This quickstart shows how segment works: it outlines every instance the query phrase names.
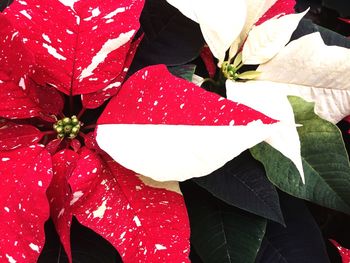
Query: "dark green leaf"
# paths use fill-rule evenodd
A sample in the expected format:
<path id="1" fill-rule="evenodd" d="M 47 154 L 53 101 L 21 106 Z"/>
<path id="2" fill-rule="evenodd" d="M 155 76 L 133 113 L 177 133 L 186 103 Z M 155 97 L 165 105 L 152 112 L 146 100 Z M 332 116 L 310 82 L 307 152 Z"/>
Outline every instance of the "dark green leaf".
<path id="1" fill-rule="evenodd" d="M 279 224 L 272 222 L 268 222 L 265 236 L 257 257 L 256 263 L 329 263 L 329 261 L 322 235 L 318 226 L 302 200 L 295 198 L 283 193 L 280 196 L 282 211 L 285 218 L 286 227 L 284 227 Z"/>
<path id="2" fill-rule="evenodd" d="M 214 197 L 202 188 L 192 182 L 188 181 L 183 183 L 181 188 L 183 192 L 188 210 L 191 226 L 191 242 L 197 253 L 203 262 L 218 263 L 247 263 L 254 262 L 255 258 L 265 232 L 266 220 L 231 206 Z"/>
<path id="3" fill-rule="evenodd" d="M 279 201 L 277 191 L 267 178 L 265 172 L 264 167 L 252 157 L 248 150 L 246 151 L 226 164 L 226 165 L 207 176 L 193 179 L 199 185 L 207 190 L 216 197 L 224 201 L 229 204 L 274 221 L 284 224 L 283 217 L 279 205 Z"/>
<path id="4" fill-rule="evenodd" d="M 168 69 L 172 74 L 176 76 L 187 80 L 192 82 L 193 75 L 195 71 L 196 67 L 196 65 L 190 64 L 186 65 L 182 65 L 178 66 L 168 67 Z"/>
<path id="5" fill-rule="evenodd" d="M 346 0 L 323 0 L 323 5 L 328 8 L 332 9 L 336 11 L 343 17 L 345 17 L 350 16 L 350 1 Z"/>
<path id="6" fill-rule="evenodd" d="M 0 12 L 1 12 L 14 1 L 12 0 L 0 0 Z"/>
<path id="7" fill-rule="evenodd" d="M 251 152 L 256 159 L 262 162 L 266 170 L 268 178 L 280 189 L 294 196 L 314 202 L 323 206 L 347 213 L 350 213 L 350 170 L 348 158 L 340 132 L 336 126 L 318 117 L 313 110 L 313 103 L 309 103 L 298 97 L 290 97 L 290 101 L 293 107 L 295 115 L 296 122 L 303 125 L 298 128 L 301 144 L 301 152 L 305 177 L 305 185 L 301 180 L 296 168 L 292 162 L 266 143 L 262 143 L 252 148 Z"/>
<path id="8" fill-rule="evenodd" d="M 91 230 L 79 224 L 77 220 L 73 220 L 71 231 L 71 239 L 73 263 L 121 263 L 122 261 L 118 253 L 110 243 Z M 44 248 L 37 262 L 42 263 L 54 262 L 55 263 L 68 263 L 68 259 L 63 248 L 60 243 L 59 238 L 55 230 L 55 228 L 51 220 L 45 224 L 45 230 L 46 240 Z"/>
<path id="9" fill-rule="evenodd" d="M 142 29 L 145 35 L 138 49 L 129 73 L 134 72 L 148 65 L 159 64 L 165 64 L 168 66 L 173 66 L 185 64 L 198 57 L 201 49 L 204 44 L 204 40 L 201 33 L 199 25 L 181 14 L 178 10 L 170 5 L 164 0 L 147 0 L 140 19 Z"/>
<path id="10" fill-rule="evenodd" d="M 305 35 L 310 34 L 315 32 L 319 32 L 323 40 L 326 45 L 335 45 L 343 47 L 350 48 L 350 39 L 347 38 L 342 35 L 330 30 L 315 24 L 310 20 L 306 19 L 302 19 L 297 28 L 294 32 L 291 38 L 293 40 L 297 39 Z"/>

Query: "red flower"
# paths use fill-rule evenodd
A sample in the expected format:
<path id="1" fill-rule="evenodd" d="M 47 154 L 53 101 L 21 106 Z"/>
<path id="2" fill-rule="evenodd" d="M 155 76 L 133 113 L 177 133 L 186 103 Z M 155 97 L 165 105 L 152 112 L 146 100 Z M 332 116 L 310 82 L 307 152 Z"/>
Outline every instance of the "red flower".
<path id="1" fill-rule="evenodd" d="M 256 127 L 269 126 L 276 121 L 254 110 L 207 92 L 188 82 L 172 76 L 164 66 L 155 66 L 143 69 L 132 76 L 122 85 L 140 39 L 133 40 L 139 27 L 138 21 L 143 5 L 143 0 L 95 1 L 22 0 L 14 3 L 0 15 L 0 119 L 0 191 L 0 215 L 2 219 L 0 230 L 0 260 L 11 262 L 35 262 L 44 245 L 44 223 L 51 216 L 64 247 L 71 261 L 70 244 L 70 227 L 73 215 L 82 224 L 92 229 L 110 242 L 120 253 L 125 262 L 171 262 L 187 262 L 189 251 L 189 225 L 184 202 L 176 182 L 157 183 L 119 165 L 116 160 L 138 172 L 152 175 L 157 159 L 170 153 L 173 149 L 160 141 L 164 151 L 143 163 L 148 151 L 152 151 L 155 136 L 141 140 L 150 143 L 140 146 L 134 143 L 141 141 L 127 134 L 131 125 L 148 125 L 159 126 L 159 124 L 195 127 L 202 125 L 216 127 L 246 126 L 254 132 Z M 192 176 L 203 175 L 219 167 L 246 148 L 266 138 L 266 132 L 262 132 L 242 146 L 232 149 L 232 143 L 241 140 L 232 134 L 230 149 L 223 151 L 221 144 L 207 159 L 213 159 L 209 166 Z M 177 166 L 191 173 L 202 164 L 195 163 L 194 168 L 183 166 L 187 159 L 181 159 L 164 164 L 160 161 L 156 176 Z M 110 145 L 119 145 L 121 150 L 117 154 L 107 146 L 101 146 L 106 140 L 100 139 L 99 145 L 107 150 L 114 160 L 99 148 L 95 140 L 96 133 L 98 137 L 119 138 Z M 105 102 L 113 96 L 104 112 L 99 116 Z M 203 142 L 203 138 L 196 136 L 196 142 Z M 202 152 L 193 145 L 194 153 Z M 221 156 L 217 155 L 218 150 L 225 153 Z M 125 130 L 119 130 L 125 125 L 129 127 Z M 249 125 L 258 121 L 261 125 Z M 100 124 L 93 134 L 96 123 Z M 113 129 L 121 133 L 112 134 Z M 108 125 L 117 126 L 111 130 Z M 156 152 L 160 145 L 154 145 Z M 131 145 L 124 147 L 123 142 Z M 182 150 L 183 144 L 177 143 Z"/>
<path id="2" fill-rule="evenodd" d="M 143 6 L 143 1 L 81 1 L 74 4 L 74 11 L 58 1 L 29 1 L 17 1 L 0 16 L 0 41 L 1 45 L 0 80 L 2 102 L 0 108 L 0 132 L 1 196 L 0 200 L 2 220 L 0 246 L 0 260 L 11 262 L 35 262 L 44 245 L 44 223 L 51 216 L 67 253 L 70 258 L 70 227 L 72 216 L 101 235 L 117 248 L 125 262 L 161 262 L 170 257 L 179 261 L 187 261 L 189 250 L 189 229 L 187 215 L 182 196 L 178 193 L 148 186 L 135 173 L 120 166 L 98 148 L 90 137 L 88 124 L 92 119 L 85 109 L 99 107 L 110 97 L 116 94 L 126 74 L 139 40 L 131 42 L 139 26 L 138 18 Z M 57 134 L 51 127 L 59 120 L 64 121 L 65 114 L 77 114 L 80 120 L 66 117 L 67 124 L 77 124 L 78 131 L 71 130 L 59 134 L 60 138 L 56 138 Z M 70 104 L 66 110 L 65 104 L 68 100 Z M 77 102 L 81 94 L 81 104 Z"/>

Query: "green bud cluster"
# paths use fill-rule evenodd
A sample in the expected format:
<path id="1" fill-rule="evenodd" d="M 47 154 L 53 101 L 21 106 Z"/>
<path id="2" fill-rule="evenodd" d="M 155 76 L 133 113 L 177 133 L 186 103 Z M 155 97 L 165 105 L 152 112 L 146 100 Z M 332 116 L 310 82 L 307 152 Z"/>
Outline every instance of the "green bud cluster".
<path id="1" fill-rule="evenodd" d="M 226 79 L 235 80 L 239 78 L 239 74 L 237 72 L 238 68 L 231 64 L 227 61 L 225 61 L 224 63 L 223 61 L 221 68 L 222 72 Z"/>
<path id="2" fill-rule="evenodd" d="M 62 139 L 66 137 L 70 138 L 71 139 L 75 138 L 78 134 L 80 130 L 81 126 L 81 124 L 80 122 L 74 114 L 72 117 L 64 117 L 63 119 L 59 120 L 53 125 L 53 129 L 57 132 L 57 138 Z"/>

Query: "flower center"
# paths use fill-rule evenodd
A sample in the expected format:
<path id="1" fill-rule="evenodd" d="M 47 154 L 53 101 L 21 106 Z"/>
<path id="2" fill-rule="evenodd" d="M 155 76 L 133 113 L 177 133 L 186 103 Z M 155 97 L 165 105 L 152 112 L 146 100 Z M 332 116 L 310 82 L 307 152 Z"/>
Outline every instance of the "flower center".
<path id="1" fill-rule="evenodd" d="M 57 138 L 62 139 L 66 137 L 67 138 L 71 139 L 75 138 L 78 134 L 80 130 L 82 124 L 81 123 L 75 115 L 74 115 L 70 117 L 65 117 L 59 120 L 53 125 L 53 129 L 57 132 Z"/>

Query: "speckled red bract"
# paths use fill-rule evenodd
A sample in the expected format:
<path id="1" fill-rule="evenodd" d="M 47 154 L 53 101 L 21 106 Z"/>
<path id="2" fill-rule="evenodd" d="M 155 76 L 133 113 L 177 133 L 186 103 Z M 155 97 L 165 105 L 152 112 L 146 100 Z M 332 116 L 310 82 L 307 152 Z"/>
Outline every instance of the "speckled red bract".
<path id="1" fill-rule="evenodd" d="M 12 262 L 21 263 L 36 262 L 44 245 L 45 240 L 44 227 L 44 223 L 49 217 L 49 205 L 46 196 L 46 190 L 52 177 L 52 169 L 51 158 L 49 154 L 42 146 L 37 145 L 33 145 L 9 151 L 0 151 L 0 191 L 1 195 L 0 202 L 0 215 L 1 219 L 0 236 L 0 262 Z"/>
<path id="2" fill-rule="evenodd" d="M 98 120 L 98 124 L 157 124 L 180 125 L 207 125 L 211 126 L 234 125 L 246 125 L 253 121 L 260 120 L 267 125 L 276 122 L 276 121 L 257 111 L 244 105 L 226 99 L 216 94 L 207 91 L 190 82 L 171 75 L 164 65 L 158 65 L 145 68 L 137 72 L 126 81 L 117 96 L 112 99 Z"/>
<path id="3" fill-rule="evenodd" d="M 123 73 L 124 65 L 132 39 L 139 27 L 138 19 L 142 10 L 144 1 L 142 0 L 72 1 L 71 5 L 74 10 L 57 0 L 26 0 L 24 1 L 16 1 L 3 13 L 12 24 L 25 46 L 30 50 L 35 51 L 35 73 L 31 76 L 37 84 L 45 85 L 49 83 L 65 94 L 70 95 L 91 93 L 107 87 L 119 74 Z"/>

